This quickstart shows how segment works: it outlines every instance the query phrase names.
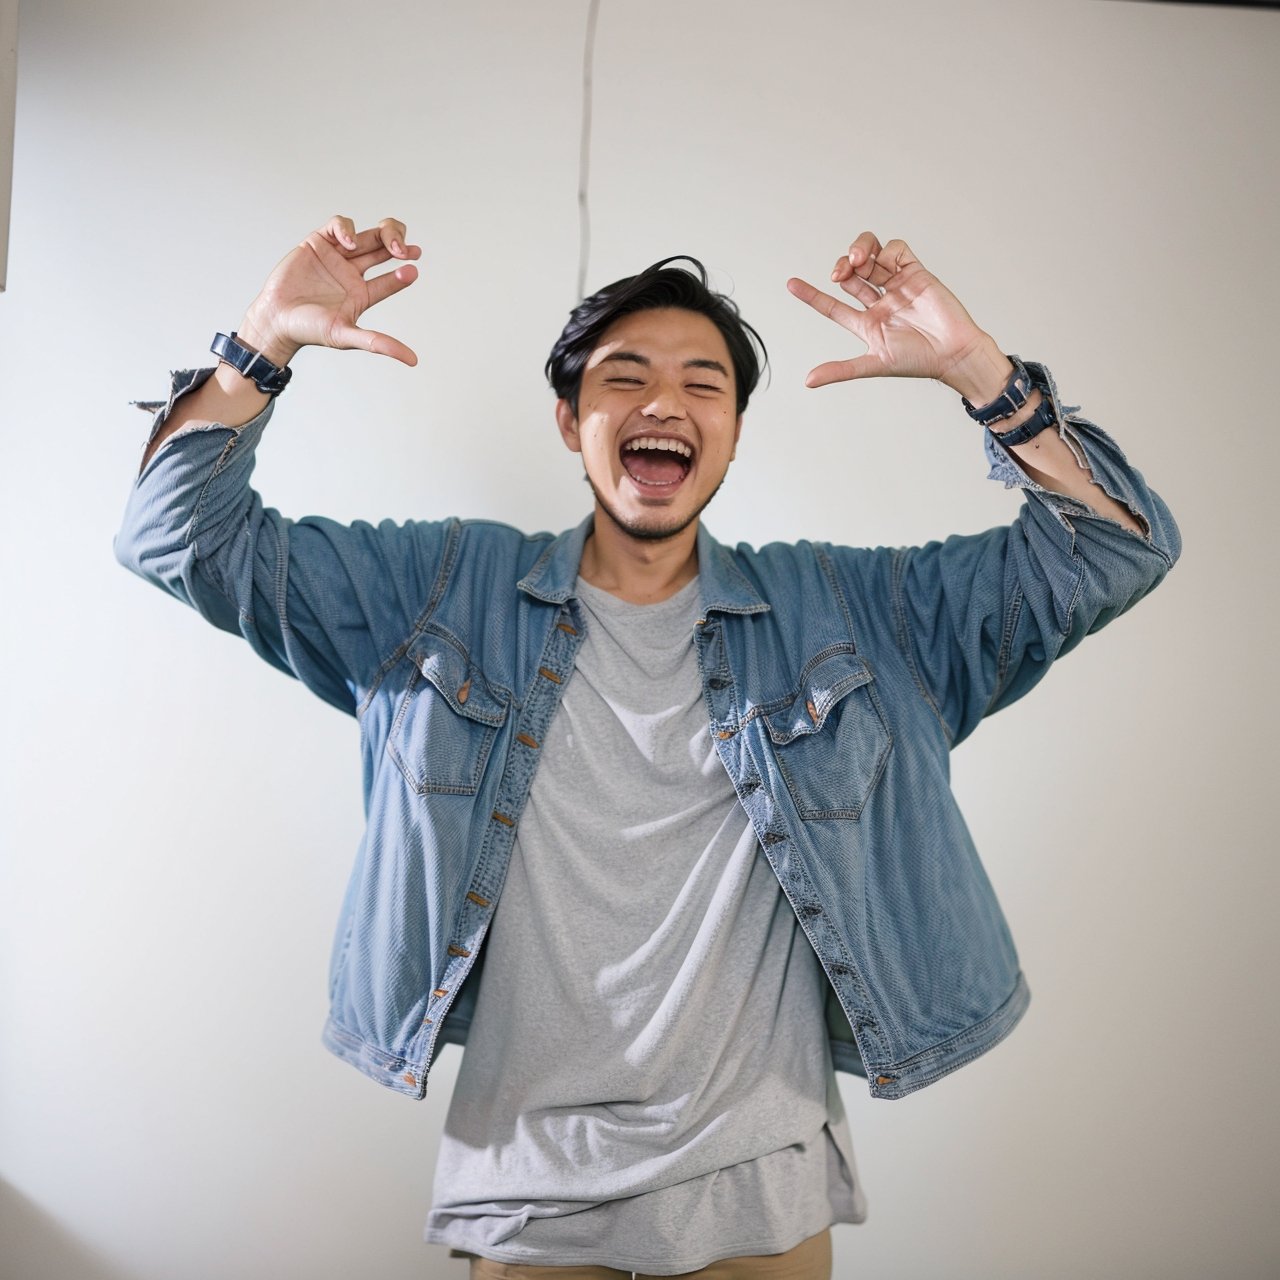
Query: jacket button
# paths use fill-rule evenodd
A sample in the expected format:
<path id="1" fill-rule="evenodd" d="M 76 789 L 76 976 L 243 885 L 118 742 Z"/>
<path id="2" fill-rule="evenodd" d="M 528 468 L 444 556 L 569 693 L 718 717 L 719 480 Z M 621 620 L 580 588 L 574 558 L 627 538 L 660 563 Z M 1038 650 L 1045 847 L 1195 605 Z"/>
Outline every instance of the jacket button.
<path id="1" fill-rule="evenodd" d="M 472 681 L 468 677 L 457 691 L 457 698 L 460 704 L 464 704 L 468 699 Z"/>
<path id="2" fill-rule="evenodd" d="M 806 700 L 806 708 L 813 722 L 816 724 L 819 718 L 815 705 L 812 700 Z"/>
<path id="3" fill-rule="evenodd" d="M 412 1073 L 407 1073 L 402 1077 L 403 1082 L 413 1087 L 417 1085 L 416 1077 Z"/>

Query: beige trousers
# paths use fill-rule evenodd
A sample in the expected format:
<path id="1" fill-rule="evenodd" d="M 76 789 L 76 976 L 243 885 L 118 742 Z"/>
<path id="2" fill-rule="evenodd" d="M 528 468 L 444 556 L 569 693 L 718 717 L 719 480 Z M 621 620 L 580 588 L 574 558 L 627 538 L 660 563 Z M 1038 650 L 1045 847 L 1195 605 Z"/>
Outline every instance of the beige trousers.
<path id="1" fill-rule="evenodd" d="M 832 1280 L 832 1236 L 829 1228 L 784 1253 L 723 1259 L 696 1271 L 679 1274 L 684 1277 L 697 1277 L 701 1280 Z M 632 1272 L 602 1266 L 543 1266 L 503 1263 L 468 1255 L 471 1259 L 470 1280 L 632 1280 Z M 636 1280 L 659 1280 L 644 1273 L 634 1273 Z"/>

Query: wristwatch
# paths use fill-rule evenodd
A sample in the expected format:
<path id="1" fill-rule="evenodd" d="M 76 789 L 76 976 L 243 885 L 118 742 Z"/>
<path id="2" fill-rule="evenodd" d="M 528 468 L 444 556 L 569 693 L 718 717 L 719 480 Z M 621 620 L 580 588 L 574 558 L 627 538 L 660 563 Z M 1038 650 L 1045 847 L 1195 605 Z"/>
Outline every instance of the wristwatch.
<path id="1" fill-rule="evenodd" d="M 1033 363 L 1030 369 L 1017 355 L 1008 355 L 1013 370 L 1003 390 L 993 401 L 977 409 L 963 396 L 962 402 L 968 415 L 989 430 L 995 439 L 1007 446 L 1025 443 L 1047 427 L 1056 425 L 1056 418 L 1048 385 L 1042 367 Z M 1033 390 L 1041 391 L 1041 402 L 1027 420 L 1014 429 L 1002 432 L 995 429 L 996 425 L 1011 418 L 1024 408 Z"/>
<path id="2" fill-rule="evenodd" d="M 287 367 L 281 368 L 259 353 L 241 343 L 234 331 L 229 335 L 219 332 L 212 341 L 210 349 L 220 360 L 227 363 L 245 377 L 251 379 L 261 393 L 274 397 L 284 390 L 292 376 L 292 370 Z"/>
<path id="3" fill-rule="evenodd" d="M 1017 355 L 1007 356 L 1013 366 L 1013 370 L 1004 388 L 996 398 L 981 408 L 977 408 L 962 396 L 962 403 L 969 416 L 982 425 L 989 427 L 1019 412 L 1025 405 L 1033 385 L 1032 375 Z"/>
<path id="4" fill-rule="evenodd" d="M 1006 447 L 1026 443 L 1044 429 L 1057 425 L 1056 415 L 1047 388 L 1040 388 L 1042 396 L 1040 403 L 1027 420 L 1014 429 L 1002 432 L 987 428 L 993 437 Z"/>

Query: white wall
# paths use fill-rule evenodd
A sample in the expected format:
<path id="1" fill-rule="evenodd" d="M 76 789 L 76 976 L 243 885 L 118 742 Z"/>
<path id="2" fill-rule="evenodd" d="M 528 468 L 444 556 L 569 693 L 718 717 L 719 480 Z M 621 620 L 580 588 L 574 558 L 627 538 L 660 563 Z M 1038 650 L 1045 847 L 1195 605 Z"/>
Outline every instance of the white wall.
<path id="1" fill-rule="evenodd" d="M 402 216 L 424 246 L 424 280 L 383 308 L 382 323 L 420 350 L 416 371 L 363 355 L 305 352 L 261 453 L 257 482 L 269 501 L 296 516 L 492 515 L 532 528 L 562 528 L 586 510 L 576 459 L 559 445 L 539 367 L 574 298 L 579 79 L 586 0 L 189 5 L 39 0 L 22 6 L 9 292 L 0 299 L 0 523 L 3 662 L 0 1274 L 22 1280 L 456 1277 L 466 1271 L 419 1237 L 458 1050 L 446 1050 L 424 1106 L 380 1090 L 321 1050 L 329 936 L 361 823 L 355 727 L 114 563 L 110 546 L 147 422 L 126 401 L 163 395 L 168 368 L 204 362 L 212 332 L 233 325 L 277 257 L 332 212 Z M 784 292 L 788 274 L 820 278 L 859 229 L 904 236 L 1007 349 L 1049 361 L 1067 397 L 1111 430 L 1177 514 L 1187 551 L 1167 584 L 956 753 L 956 787 L 1012 924 L 1035 999 L 1021 1028 L 982 1061 L 895 1105 L 841 1080 L 872 1216 L 835 1232 L 837 1278 L 1263 1277 L 1280 1268 L 1276 1107 L 1275 746 L 1274 381 L 1280 14 L 1115 1 L 1026 4 L 603 0 L 596 62 L 592 287 L 682 250 L 702 256 L 770 342 L 774 380 L 751 406 L 738 463 L 708 522 L 722 540 L 806 537 L 907 543 L 1011 520 L 1020 496 L 986 480 L 979 433 L 943 388 L 909 382 L 803 389 L 810 365 L 858 348 Z"/>

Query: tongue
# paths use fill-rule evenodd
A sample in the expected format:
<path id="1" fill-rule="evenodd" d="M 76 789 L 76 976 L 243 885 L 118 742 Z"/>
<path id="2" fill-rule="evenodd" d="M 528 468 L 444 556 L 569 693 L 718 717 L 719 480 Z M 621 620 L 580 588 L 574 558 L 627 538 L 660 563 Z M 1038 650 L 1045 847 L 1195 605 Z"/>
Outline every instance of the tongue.
<path id="1" fill-rule="evenodd" d="M 679 456 L 672 453 L 648 450 L 643 450 L 624 454 L 624 465 L 631 476 L 641 483 L 654 484 L 674 484 L 683 478 L 686 470 L 685 464 Z"/>

